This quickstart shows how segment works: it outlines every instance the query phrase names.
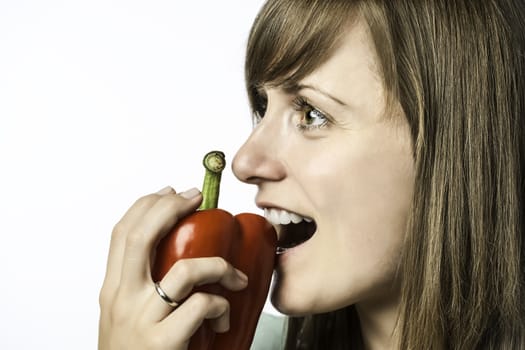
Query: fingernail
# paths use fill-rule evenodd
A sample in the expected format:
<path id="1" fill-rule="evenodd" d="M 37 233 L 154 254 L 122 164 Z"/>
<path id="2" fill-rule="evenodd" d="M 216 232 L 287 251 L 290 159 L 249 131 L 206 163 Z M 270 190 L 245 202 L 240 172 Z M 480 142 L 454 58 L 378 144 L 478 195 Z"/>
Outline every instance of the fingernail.
<path id="1" fill-rule="evenodd" d="M 157 194 L 161 195 L 165 195 L 170 193 L 173 192 L 173 188 L 171 186 L 167 186 L 157 192 Z"/>
<path id="2" fill-rule="evenodd" d="M 190 189 L 179 194 L 184 198 L 189 199 L 196 197 L 200 194 L 200 192 L 197 188 L 193 188 L 191 189 Z"/>
<path id="3" fill-rule="evenodd" d="M 235 271 L 237 275 L 243 282 L 247 282 L 248 281 L 248 277 L 241 271 L 237 269 L 235 269 Z"/>

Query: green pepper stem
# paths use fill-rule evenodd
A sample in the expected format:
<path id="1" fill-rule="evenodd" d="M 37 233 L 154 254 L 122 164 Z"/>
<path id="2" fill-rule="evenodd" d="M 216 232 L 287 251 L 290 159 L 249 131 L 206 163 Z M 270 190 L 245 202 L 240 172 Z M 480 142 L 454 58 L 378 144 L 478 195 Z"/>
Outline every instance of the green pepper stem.
<path id="1" fill-rule="evenodd" d="M 203 163 L 205 169 L 205 173 L 202 191 L 203 200 L 199 209 L 200 210 L 214 209 L 218 207 L 218 203 L 220 188 L 221 175 L 226 164 L 224 152 L 219 151 L 211 151 L 204 156 Z"/>

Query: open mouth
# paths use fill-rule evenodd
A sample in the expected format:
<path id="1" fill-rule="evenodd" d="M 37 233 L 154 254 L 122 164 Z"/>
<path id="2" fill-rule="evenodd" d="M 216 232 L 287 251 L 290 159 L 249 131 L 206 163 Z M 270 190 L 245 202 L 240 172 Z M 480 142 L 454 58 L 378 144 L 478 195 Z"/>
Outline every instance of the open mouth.
<path id="1" fill-rule="evenodd" d="M 298 214 L 289 212 L 285 210 L 272 208 L 270 209 L 264 209 L 264 215 L 267 220 L 273 224 L 278 226 L 278 245 L 276 253 L 279 254 L 283 254 L 287 250 L 302 244 L 310 239 L 315 233 L 317 226 L 315 222 L 311 219 Z"/>

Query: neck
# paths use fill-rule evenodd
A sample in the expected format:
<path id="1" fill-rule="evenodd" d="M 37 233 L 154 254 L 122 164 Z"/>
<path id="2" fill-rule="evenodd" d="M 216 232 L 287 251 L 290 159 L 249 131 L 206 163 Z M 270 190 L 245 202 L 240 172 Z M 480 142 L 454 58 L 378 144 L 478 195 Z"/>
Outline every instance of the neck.
<path id="1" fill-rule="evenodd" d="M 399 313 L 399 296 L 386 299 L 377 299 L 366 301 L 356 304 L 356 309 L 359 317 L 365 349 L 372 350 L 386 350 L 395 349 L 398 339 L 395 331 Z"/>

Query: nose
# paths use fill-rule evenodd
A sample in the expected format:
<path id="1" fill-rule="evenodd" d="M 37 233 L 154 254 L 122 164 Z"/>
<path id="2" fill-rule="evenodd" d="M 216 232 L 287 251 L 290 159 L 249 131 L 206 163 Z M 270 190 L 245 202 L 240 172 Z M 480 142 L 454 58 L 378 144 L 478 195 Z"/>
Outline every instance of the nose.
<path id="1" fill-rule="evenodd" d="M 270 121 L 265 119 L 254 129 L 249 137 L 237 152 L 232 162 L 232 170 L 236 177 L 241 181 L 251 184 L 259 184 L 268 181 L 278 181 L 283 179 L 286 175 L 284 163 L 279 159 L 278 144 L 278 131 L 270 129 L 272 128 L 264 123 Z"/>

